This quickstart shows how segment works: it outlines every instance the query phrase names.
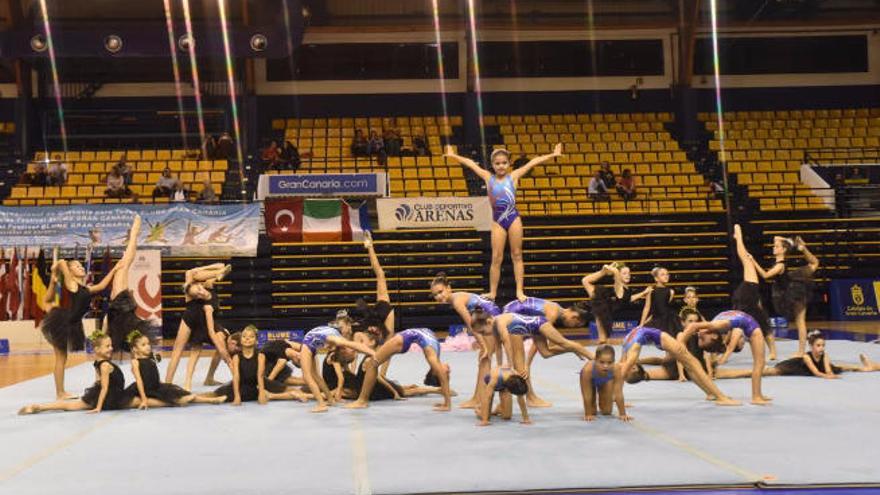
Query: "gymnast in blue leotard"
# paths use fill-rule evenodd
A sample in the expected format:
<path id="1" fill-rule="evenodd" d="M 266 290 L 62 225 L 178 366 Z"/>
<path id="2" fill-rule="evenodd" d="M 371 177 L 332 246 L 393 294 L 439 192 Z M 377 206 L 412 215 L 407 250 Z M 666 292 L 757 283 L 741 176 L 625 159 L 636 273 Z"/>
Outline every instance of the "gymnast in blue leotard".
<path id="1" fill-rule="evenodd" d="M 595 352 L 595 359 L 584 366 L 580 373 L 580 381 L 584 410 L 584 420 L 593 422 L 597 413 L 597 400 L 598 402 L 598 411 L 604 415 L 610 415 L 612 411 L 612 402 L 616 403 L 618 410 L 618 418 L 626 422 L 632 419 L 626 413 L 623 392 L 624 377 L 621 363 L 615 363 L 615 355 L 614 348 L 606 344 L 598 346 Z"/>
<path id="2" fill-rule="evenodd" d="M 449 411 L 451 407 L 451 394 L 449 386 L 449 366 L 440 361 L 440 344 L 434 333 L 429 328 L 410 328 L 397 333 L 380 346 L 373 358 L 367 360 L 364 364 L 365 373 L 359 396 L 357 400 L 346 406 L 348 408 L 363 408 L 368 407 L 370 395 L 378 379 L 378 368 L 395 354 L 407 352 L 414 343 L 422 349 L 424 356 L 430 367 L 429 376 L 433 375 L 439 382 L 444 401 L 440 404 L 435 404 L 434 409 L 438 411 Z"/>
<path id="3" fill-rule="evenodd" d="M 351 319 L 346 315 L 341 315 L 329 325 L 316 327 L 305 334 L 300 352 L 300 362 L 305 382 L 318 403 L 312 412 L 323 412 L 327 410 L 328 404 L 332 405 L 335 401 L 317 366 L 317 355 L 320 350 L 337 346 L 346 347 L 369 356 L 374 356 L 374 351 L 366 345 L 351 340 L 352 334 Z"/>
<path id="4" fill-rule="evenodd" d="M 705 351 L 719 353 L 723 353 L 722 357 L 717 361 L 716 366 L 724 364 L 732 353 L 741 349 L 745 341 L 749 342 L 753 358 L 752 381 L 752 403 L 759 405 L 769 404 L 770 398 L 763 395 L 761 389 L 761 380 L 765 363 L 764 345 L 765 341 L 762 328 L 754 317 L 742 311 L 734 310 L 720 312 L 712 321 L 702 321 L 689 324 L 682 332 L 679 337 L 680 342 L 686 342 L 693 334 L 697 333 L 699 347 Z"/>
<path id="5" fill-rule="evenodd" d="M 522 243 L 523 233 L 522 222 L 516 206 L 516 191 L 518 180 L 538 165 L 562 155 L 562 144 L 555 145 L 552 153 L 536 157 L 520 168 L 512 170 L 509 150 L 497 149 L 492 152 L 490 159 L 494 174 L 483 168 L 473 160 L 457 155 L 451 146 L 447 146 L 445 156 L 454 160 L 465 166 L 485 182 L 493 213 L 492 242 L 492 263 L 490 269 L 490 288 L 487 297 L 492 300 L 496 298 L 500 277 L 500 271 L 504 256 L 505 245 L 509 237 L 511 258 L 513 263 L 517 299 L 525 301 L 524 284 L 524 265 L 522 255 Z"/>
<path id="6" fill-rule="evenodd" d="M 525 379 L 509 368 L 494 368 L 489 374 L 483 375 L 479 397 L 480 403 L 475 412 L 480 420 L 479 426 L 489 425 L 494 397 L 497 392 L 500 398 L 498 413 L 502 419 L 509 420 L 512 416 L 512 395 L 516 395 L 522 419 L 521 424 L 531 424 L 524 395 L 526 394 L 529 388 Z"/>
<path id="7" fill-rule="evenodd" d="M 478 391 L 481 385 L 479 377 L 486 375 L 491 368 L 491 355 L 496 354 L 500 366 L 502 362 L 502 356 L 491 326 L 480 325 L 476 329 L 472 324 L 471 314 L 478 311 L 487 317 L 494 317 L 500 315 L 501 311 L 495 302 L 475 293 L 453 291 L 450 280 L 444 272 L 438 272 L 431 283 L 431 297 L 438 303 L 451 305 L 469 331 L 476 339 L 480 347 L 480 351 L 477 356 L 478 362 L 477 380 L 472 397 L 458 406 L 465 408 L 477 407 L 478 401 Z"/>
<path id="8" fill-rule="evenodd" d="M 550 322 L 559 323 L 566 327 L 582 327 L 586 325 L 590 316 L 588 304 L 585 302 L 579 302 L 566 308 L 555 302 L 535 297 L 528 297 L 524 301 L 514 300 L 504 306 L 503 313 L 514 313 L 529 316 L 541 316 L 545 318 Z"/>

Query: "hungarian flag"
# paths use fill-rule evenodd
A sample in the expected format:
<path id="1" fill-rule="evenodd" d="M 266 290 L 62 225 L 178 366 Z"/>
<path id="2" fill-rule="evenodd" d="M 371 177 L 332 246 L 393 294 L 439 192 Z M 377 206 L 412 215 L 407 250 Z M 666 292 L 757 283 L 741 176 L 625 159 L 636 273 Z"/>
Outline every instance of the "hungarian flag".
<path id="1" fill-rule="evenodd" d="M 46 277 L 47 267 L 44 251 L 41 249 L 38 257 L 31 271 L 31 293 L 32 291 L 30 310 L 31 317 L 35 320 L 35 325 L 39 325 L 42 319 L 48 311 L 47 305 L 44 300 L 47 292 L 49 281 L 48 277 Z"/>
<path id="2" fill-rule="evenodd" d="M 295 198 L 270 201 L 265 204 L 265 222 L 268 235 L 276 242 L 325 242 L 363 240 L 363 230 L 369 230 L 366 203 L 356 208 L 339 199 L 309 199 Z"/>

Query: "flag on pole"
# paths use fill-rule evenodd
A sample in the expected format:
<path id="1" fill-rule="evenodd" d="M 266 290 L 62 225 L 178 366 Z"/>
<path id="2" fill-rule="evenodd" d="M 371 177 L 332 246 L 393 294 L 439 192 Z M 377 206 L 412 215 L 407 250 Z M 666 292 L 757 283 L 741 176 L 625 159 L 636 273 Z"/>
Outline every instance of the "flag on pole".
<path id="1" fill-rule="evenodd" d="M 358 207 L 354 207 L 339 199 L 308 199 L 294 198 L 267 202 L 265 208 L 265 216 L 267 232 L 273 240 L 283 242 L 333 242 L 362 240 L 364 230 L 369 230 L 366 202 Z"/>

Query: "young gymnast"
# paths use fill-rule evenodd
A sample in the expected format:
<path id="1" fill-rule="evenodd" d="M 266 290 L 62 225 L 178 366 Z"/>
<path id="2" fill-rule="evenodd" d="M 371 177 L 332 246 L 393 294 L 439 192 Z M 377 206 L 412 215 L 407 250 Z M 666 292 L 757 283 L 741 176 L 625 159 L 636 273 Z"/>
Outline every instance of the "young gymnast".
<path id="1" fill-rule="evenodd" d="M 865 372 L 880 371 L 880 363 L 874 363 L 864 354 L 860 354 L 861 366 L 840 363 L 834 365 L 825 351 L 826 342 L 821 330 L 812 330 L 808 335 L 809 351 L 804 356 L 791 358 L 778 363 L 775 367 L 765 369 L 764 376 L 813 376 L 828 379 L 835 379 L 840 378 L 839 374 L 843 372 Z"/>
<path id="2" fill-rule="evenodd" d="M 226 334 L 218 330 L 215 324 L 214 315 L 213 294 L 205 285 L 205 281 L 214 279 L 228 272 L 227 266 L 219 263 L 187 271 L 184 288 L 185 300 L 185 310 L 180 322 L 173 348 L 170 362 L 166 371 L 165 382 L 172 383 L 180 360 L 187 344 L 191 347 L 190 355 L 187 365 L 184 388 L 190 390 L 195 369 L 204 344 L 213 344 L 231 370 L 232 360 L 226 348 Z"/>
<path id="3" fill-rule="evenodd" d="M 681 331 L 681 324 L 676 310 L 672 304 L 674 296 L 674 290 L 668 286 L 670 274 L 666 268 L 656 267 L 651 270 L 651 274 L 654 279 L 655 283 L 650 289 L 643 312 L 640 325 L 650 324 L 653 328 L 658 328 L 674 337 Z"/>
<path id="4" fill-rule="evenodd" d="M 706 319 L 698 309 L 699 299 L 698 292 L 696 288 L 692 286 L 689 286 L 684 289 L 682 300 L 683 305 L 679 311 L 679 318 L 683 323 L 685 318 L 683 316 L 686 311 L 692 311 L 696 313 L 701 321 Z"/>
<path id="5" fill-rule="evenodd" d="M 696 322 L 689 324 L 679 336 L 679 342 L 686 342 L 692 335 L 697 334 L 700 348 L 713 352 L 723 352 L 722 357 L 718 360 L 717 365 L 724 365 L 732 352 L 740 350 L 744 343 L 744 339 L 748 339 L 753 357 L 752 384 L 751 404 L 762 405 L 770 404 L 770 398 L 762 394 L 761 387 L 761 379 L 765 361 L 763 332 L 758 322 L 751 316 L 741 311 L 730 310 L 721 312 L 708 322 Z"/>
<path id="6" fill-rule="evenodd" d="M 443 397 L 443 403 L 434 405 L 434 410 L 441 411 L 449 411 L 451 406 L 451 395 L 449 385 L 449 369 L 448 365 L 440 361 L 440 343 L 432 331 L 426 328 L 410 328 L 402 331 L 386 341 L 376 352 L 372 359 L 366 361 L 363 365 L 366 370 L 358 399 L 345 407 L 350 408 L 363 408 L 368 407 L 370 396 L 376 384 L 379 366 L 396 354 L 407 352 L 412 345 L 416 344 L 422 349 L 425 359 L 430 367 L 429 375 L 433 374 L 439 382 Z"/>
<path id="7" fill-rule="evenodd" d="M 317 402 L 316 406 L 311 411 L 316 413 L 328 411 L 328 405 L 334 405 L 336 401 L 318 369 L 317 364 L 317 354 L 319 350 L 330 347 L 347 347 L 371 357 L 375 356 L 375 351 L 364 344 L 350 340 L 352 333 L 350 318 L 346 315 L 340 315 L 329 325 L 317 327 L 311 330 L 304 336 L 302 344 L 300 362 L 302 368 L 304 381 Z"/>
<path id="8" fill-rule="evenodd" d="M 560 323 L 565 327 L 582 327 L 586 325 L 589 318 L 589 309 L 586 303 L 580 302 L 566 308 L 555 302 L 534 297 L 528 297 L 524 301 L 514 300 L 505 305 L 503 309 L 503 313 L 514 313 L 526 316 L 539 316 L 543 317 L 548 321 L 554 324 Z"/>
<path id="9" fill-rule="evenodd" d="M 626 423 L 632 420 L 626 413 L 623 391 L 624 375 L 621 363 L 615 363 L 615 352 L 613 347 L 604 343 L 595 350 L 595 359 L 585 364 L 580 373 L 580 384 L 584 409 L 584 420 L 589 421 L 595 420 L 598 400 L 598 411 L 604 415 L 612 415 L 612 403 L 616 403 L 618 411 L 618 418 Z"/>
<path id="10" fill-rule="evenodd" d="M 322 366 L 322 377 L 338 402 L 343 398 L 354 400 L 359 397 L 366 373 L 367 358 L 362 359 L 355 374 L 351 369 L 357 359 L 357 353 L 348 348 L 338 347 L 327 355 Z M 405 400 L 406 398 L 431 394 L 442 394 L 440 387 L 432 386 L 421 386 L 414 384 L 402 385 L 378 373 L 377 378 L 377 385 L 373 389 L 369 398 L 370 402 L 386 400 Z"/>
<path id="11" fill-rule="evenodd" d="M 127 339 L 129 333 L 135 330 L 146 334 L 151 324 L 136 315 L 137 304 L 129 288 L 129 282 L 128 273 L 136 255 L 137 243 L 142 221 L 140 215 L 135 215 L 132 225 L 128 234 L 128 241 L 123 255 L 115 265 L 110 294 L 110 300 L 103 326 L 104 330 L 111 338 L 114 349 L 120 352 L 129 350 Z"/>
<path id="12" fill-rule="evenodd" d="M 226 401 L 226 397 L 205 397 L 196 395 L 176 385 L 161 382 L 156 357 L 153 353 L 149 338 L 136 329 L 127 336 L 128 346 L 132 355 L 131 367 L 135 382 L 126 389 L 129 396 L 140 398 L 139 409 L 146 409 L 151 406 L 156 407 L 156 400 L 163 406 L 182 406 L 191 403 L 204 403 L 219 404 Z"/>
<path id="13" fill-rule="evenodd" d="M 495 351 L 501 351 L 491 327 L 480 332 L 474 329 L 471 323 L 471 313 L 478 308 L 489 315 L 496 316 L 502 314 L 495 302 L 477 294 L 465 292 L 453 292 L 451 283 L 444 272 L 439 272 L 431 282 L 431 296 L 438 303 L 451 305 L 469 331 L 475 338 L 479 345 L 477 378 L 473 396 L 465 402 L 458 404 L 462 408 L 475 408 L 479 402 L 478 394 L 482 386 L 480 377 L 487 375 L 491 368 L 491 358 L 494 353 L 500 366 L 503 356 Z"/>
<path id="14" fill-rule="evenodd" d="M 772 296 L 774 308 L 789 320 L 794 322 L 798 332 L 798 350 L 795 357 L 803 356 L 805 350 L 807 330 L 806 323 L 806 311 L 813 289 L 813 276 L 819 267 L 819 261 L 809 250 L 801 238 L 790 239 L 781 237 L 774 237 L 773 252 L 775 259 L 773 267 L 766 271 L 755 261 L 755 268 L 764 280 L 773 280 L 772 291 Z M 795 268 L 786 268 L 786 254 L 802 253 L 808 264 Z"/>
<path id="15" fill-rule="evenodd" d="M 742 231 L 740 225 L 736 224 L 733 231 L 733 235 L 736 245 L 737 253 L 743 268 L 743 280 L 733 293 L 731 299 L 732 309 L 741 311 L 755 318 L 763 332 L 769 351 L 769 360 L 775 360 L 777 355 L 774 336 L 770 326 L 770 319 L 762 304 L 759 283 L 758 274 L 753 257 L 749 253 L 744 244 Z"/>
<path id="16" fill-rule="evenodd" d="M 502 419 L 509 420 L 512 416 L 512 395 L 516 395 L 521 417 L 521 424 L 531 424 L 532 422 L 529 416 L 526 401 L 524 396 L 527 392 L 529 387 L 525 379 L 509 368 L 502 368 L 496 367 L 488 374 L 483 376 L 480 391 L 480 402 L 475 411 L 480 421 L 479 426 L 486 426 L 490 424 L 494 395 L 498 393 L 500 402 L 498 413 Z"/>
<path id="17" fill-rule="evenodd" d="M 595 320 L 600 344 L 607 342 L 612 330 L 614 314 L 637 300 L 644 298 L 651 291 L 645 290 L 635 295 L 630 285 L 631 277 L 631 269 L 623 263 L 615 262 L 604 266 L 600 270 L 583 277 L 582 283 L 591 301 L 591 307 Z M 605 276 L 613 276 L 613 283 L 611 287 L 599 283 Z"/>
<path id="18" fill-rule="evenodd" d="M 362 298 L 357 300 L 355 313 L 360 324 L 354 329 L 354 341 L 374 346 L 382 343 L 394 333 L 395 312 L 390 300 L 386 276 L 375 250 L 371 234 L 368 230 L 364 235 L 364 246 L 367 250 L 368 257 L 376 280 L 376 304 L 370 305 Z M 362 333 L 366 333 L 372 336 L 372 342 L 366 337 Z"/>
<path id="19" fill-rule="evenodd" d="M 256 349 L 257 333 L 256 327 L 249 325 L 243 329 L 240 336 L 241 344 L 241 349 L 232 359 L 233 363 L 232 368 L 233 378 L 232 382 L 223 385 L 207 396 L 226 397 L 226 402 L 230 402 L 234 405 L 239 405 L 243 402 L 257 401 L 261 404 L 265 404 L 270 400 L 308 400 L 308 395 L 296 390 L 288 390 L 284 383 L 266 378 L 266 363 L 265 356 Z"/>
<path id="20" fill-rule="evenodd" d="M 113 279 L 117 265 L 96 285 L 85 285 L 85 279 L 87 274 L 81 263 L 76 260 L 58 260 L 51 268 L 53 281 L 62 283 L 62 288 L 71 294 L 69 307 L 56 306 L 52 307 L 41 323 L 40 329 L 43 335 L 53 348 L 54 354 L 54 366 L 53 375 L 57 400 L 71 399 L 77 397 L 65 391 L 64 380 L 68 351 L 82 351 L 85 347 L 85 336 L 82 319 L 89 312 L 92 295 L 104 291 L 110 284 Z M 51 283 L 47 293 L 47 298 L 55 296 L 55 283 Z"/>
<path id="21" fill-rule="evenodd" d="M 633 368 L 637 365 L 642 347 L 650 344 L 665 352 L 672 358 L 682 363 L 690 379 L 702 390 L 706 393 L 708 400 L 715 400 L 717 405 L 740 405 L 740 403 L 733 400 L 721 392 L 705 372 L 697 360 L 688 351 L 684 344 L 680 341 L 659 329 L 651 327 L 638 326 L 632 329 L 624 339 L 621 360 L 621 376 L 626 377 Z"/>
<path id="22" fill-rule="evenodd" d="M 451 145 L 447 145 L 445 156 L 456 161 L 469 169 L 486 183 L 489 198 L 493 208 L 492 243 L 492 263 L 490 269 L 490 288 L 486 297 L 494 300 L 497 294 L 505 245 L 509 238 L 516 288 L 516 298 L 521 301 L 525 300 L 524 283 L 524 264 L 522 254 L 523 228 L 521 219 L 516 207 L 516 188 L 519 180 L 538 165 L 562 155 L 562 143 L 555 145 L 552 153 L 536 157 L 523 166 L 515 170 L 511 170 L 510 153 L 504 149 L 496 149 L 491 154 L 490 161 L 494 170 L 494 174 L 483 168 L 473 160 L 457 155 Z"/>
<path id="23" fill-rule="evenodd" d="M 271 380 L 275 380 L 290 386 L 299 386 L 305 384 L 304 380 L 293 376 L 293 370 L 289 363 L 292 363 L 295 367 L 300 367 L 301 352 L 302 344 L 296 342 L 292 342 L 282 339 L 269 341 L 261 347 L 260 352 L 265 358 L 266 366 L 266 377 Z"/>
<path id="24" fill-rule="evenodd" d="M 113 351 L 112 342 L 109 336 L 100 331 L 94 331 L 89 338 L 94 348 L 95 360 L 93 364 L 95 370 L 96 380 L 94 384 L 86 390 L 78 400 L 73 401 L 61 399 L 51 403 L 43 404 L 33 404 L 22 408 L 18 414 L 32 414 L 47 411 L 76 411 L 87 410 L 91 413 L 99 413 L 105 410 L 114 410 L 125 409 L 137 406 L 139 401 L 126 391 L 124 375 L 119 367 L 111 361 Z"/>

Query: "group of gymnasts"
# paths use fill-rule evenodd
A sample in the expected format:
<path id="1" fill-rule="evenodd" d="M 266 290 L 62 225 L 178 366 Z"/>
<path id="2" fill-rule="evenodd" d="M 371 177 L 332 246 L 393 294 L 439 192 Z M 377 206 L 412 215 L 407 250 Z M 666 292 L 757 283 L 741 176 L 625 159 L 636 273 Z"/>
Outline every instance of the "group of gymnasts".
<path id="1" fill-rule="evenodd" d="M 492 258 L 487 295 L 455 291 L 446 275 L 440 272 L 429 284 L 434 301 L 452 306 L 479 347 L 474 394 L 458 406 L 475 410 L 482 426 L 495 415 L 510 419 L 515 395 L 524 422 L 529 422 L 528 407 L 550 407 L 533 389 L 530 370 L 534 357 L 572 353 L 587 362 L 579 372 L 586 421 L 600 413 L 609 416 L 615 403 L 620 420 L 629 421 L 623 395 L 624 384 L 648 380 L 691 380 L 719 405 L 738 405 L 715 385 L 713 378 L 752 377 L 751 403 L 766 404 L 771 400 L 760 391 L 763 375 L 800 374 L 832 378 L 842 371 L 877 371 L 880 366 L 862 355 L 862 366 L 836 366 L 830 363 L 820 334 L 806 332 L 805 312 L 818 262 L 801 238 L 773 238 L 774 265 L 767 271 L 746 251 L 739 225 L 732 234 L 743 270 L 743 281 L 733 294 L 731 308 L 707 321 L 698 310 L 696 289 L 686 288 L 683 308 L 676 307 L 668 269 L 657 267 L 650 272 L 655 282 L 638 293 L 630 286 L 631 270 L 625 263 L 613 262 L 582 278 L 588 300 L 565 308 L 555 302 L 527 296 L 523 289 L 522 222 L 514 204 L 517 179 L 541 163 L 561 155 L 562 145 L 556 145 L 553 153 L 535 158 L 513 171 L 507 150 L 495 150 L 490 157 L 494 174 L 447 149 L 446 153 L 485 180 L 493 209 Z M 282 400 L 314 401 L 313 412 L 322 412 L 343 399 L 350 400 L 346 408 L 364 408 L 372 401 L 435 394 L 443 398 L 433 408 L 447 412 L 452 406 L 448 364 L 442 363 L 439 340 L 428 327 L 397 330 L 384 272 L 368 232 L 363 242 L 376 279 L 376 303 L 360 300 L 352 310 L 340 310 L 330 322 L 307 332 L 301 342 L 278 340 L 257 348 L 257 329 L 251 326 L 232 334 L 220 324 L 215 285 L 230 273 L 229 265 L 216 264 L 187 271 L 183 288 L 186 304 L 164 380 L 160 382 L 157 361 L 128 291 L 127 272 L 134 255 L 141 221 L 135 216 L 124 255 L 97 285 L 85 285 L 85 270 L 77 260 L 53 263 L 51 284 L 61 284 L 71 295 L 71 304 L 52 308 L 40 328 L 55 350 L 55 402 L 24 407 L 21 414 L 53 410 L 101 410 L 213 403 Z M 95 356 L 96 383 L 78 398 L 64 390 L 64 373 L 67 351 L 83 349 L 83 321 L 92 295 L 112 285 L 110 306 L 100 329 L 91 335 Z M 760 293 L 759 276 L 772 281 L 773 307 L 796 324 L 800 343 L 795 357 L 766 368 L 765 341 L 773 361 L 777 352 Z M 420 348 L 429 368 L 423 384 L 401 385 L 387 376 L 391 358 L 414 347 Z M 613 319 L 640 300 L 645 300 L 640 323 L 624 337 L 620 357 L 608 343 Z M 517 297 L 501 309 L 496 300 L 505 245 L 509 239 Z M 205 343 L 215 348 L 204 384 L 222 386 L 207 394 L 191 394 L 194 372 Z M 583 328 L 594 318 L 600 343 L 594 351 L 564 336 L 558 327 Z M 748 342 L 754 364 L 750 370 L 733 370 L 720 367 Z M 134 382 L 126 387 L 121 369 L 111 360 L 114 350 L 129 351 Z M 186 345 L 191 347 L 183 387 L 172 384 Z M 213 378 L 222 360 L 230 370 L 233 380 L 222 385 Z M 666 352 L 663 358 L 641 358 L 641 347 L 651 344 Z M 807 263 L 794 269 L 786 261 L 801 254 Z M 491 407 L 498 393 L 499 407 Z"/>

